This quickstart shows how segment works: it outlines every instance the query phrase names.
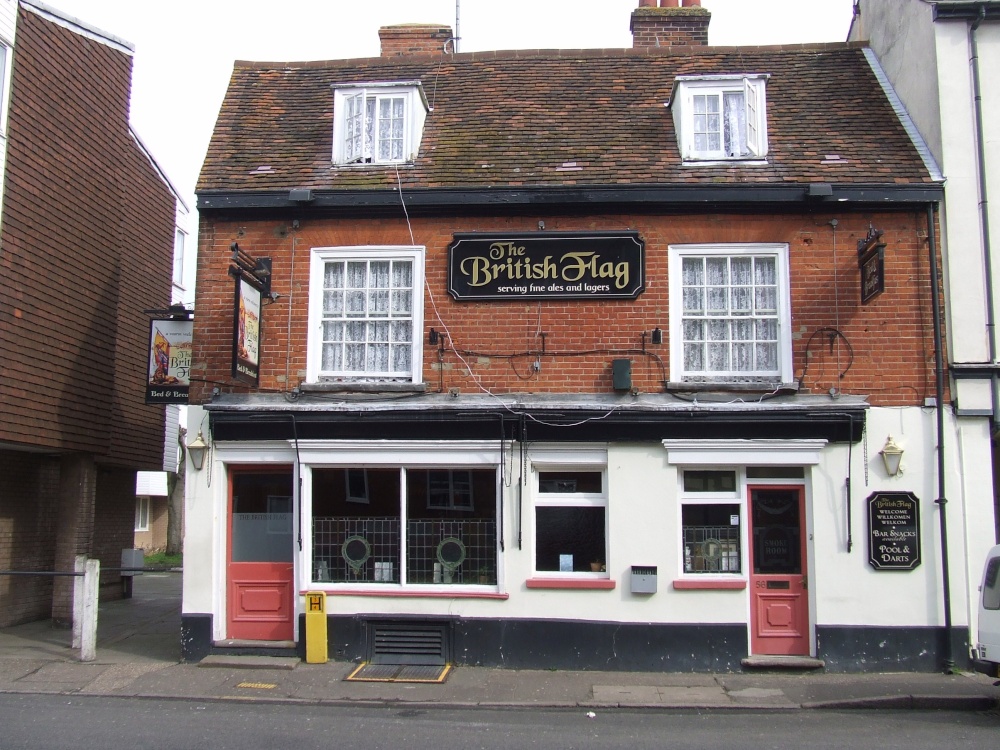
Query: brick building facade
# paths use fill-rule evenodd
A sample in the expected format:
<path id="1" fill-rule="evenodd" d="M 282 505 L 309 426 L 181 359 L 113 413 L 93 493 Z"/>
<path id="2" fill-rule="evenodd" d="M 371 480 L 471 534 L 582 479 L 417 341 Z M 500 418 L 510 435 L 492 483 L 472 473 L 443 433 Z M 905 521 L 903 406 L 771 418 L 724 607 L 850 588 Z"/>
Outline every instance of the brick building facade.
<path id="1" fill-rule="evenodd" d="M 105 567 L 118 567 L 122 548 L 132 547 L 136 470 L 162 468 L 163 409 L 144 405 L 149 323 L 144 309 L 169 305 L 176 198 L 128 124 L 133 50 L 127 44 L 46 8 L 23 2 L 18 7 L 9 112 L 5 134 L 6 164 L 0 268 L 7 292 L 0 314 L 0 457 L 20 480 L 0 486 L 0 569 L 20 571 L 71 571 L 77 553 L 99 558 Z M 0 626 L 47 617 L 66 622 L 71 617 L 71 579 L 0 577 Z M 121 589 L 117 571 L 102 573 L 102 595 L 113 596 Z"/>
<path id="2" fill-rule="evenodd" d="M 935 421 L 957 427 L 940 363 L 936 209 L 942 176 L 862 45 L 727 49 L 704 46 L 709 14 L 699 7 L 651 7 L 645 2 L 632 15 L 634 49 L 454 54 L 450 46 L 403 56 L 383 29 L 383 57 L 298 64 L 237 63 L 199 182 L 200 246 L 190 431 L 209 445 L 202 470 L 188 466 L 186 569 L 182 638 L 189 659 L 223 648 L 302 645 L 303 592 L 319 590 L 331 598 L 329 646 L 335 658 L 570 668 L 729 670 L 757 657 L 797 656 L 838 671 L 936 668 L 967 644 L 966 605 L 974 587 L 960 564 L 992 511 L 988 492 L 964 486 L 948 559 L 941 559 L 938 445 L 949 479 L 990 451 L 943 442 Z M 883 463 L 902 444 L 905 474 Z M 252 261 L 270 259 L 265 293 Z M 413 642 L 432 643 L 433 656 L 413 652 Z"/>

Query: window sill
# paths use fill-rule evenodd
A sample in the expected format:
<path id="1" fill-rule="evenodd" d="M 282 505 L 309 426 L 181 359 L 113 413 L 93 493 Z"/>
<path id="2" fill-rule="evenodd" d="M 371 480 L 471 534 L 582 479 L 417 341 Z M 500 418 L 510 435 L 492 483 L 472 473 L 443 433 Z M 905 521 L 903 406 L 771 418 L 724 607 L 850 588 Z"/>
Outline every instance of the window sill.
<path id="1" fill-rule="evenodd" d="M 599 590 L 611 590 L 616 588 L 616 582 L 610 579 L 596 579 L 542 578 L 526 579 L 526 587 L 530 589 L 576 589 Z"/>
<path id="2" fill-rule="evenodd" d="M 387 589 L 364 589 L 346 590 L 342 589 L 326 590 L 320 585 L 313 589 L 298 592 L 304 596 L 310 591 L 322 591 L 328 596 L 349 596 L 391 598 L 453 599 L 482 599 L 505 600 L 509 599 L 509 594 L 496 591 L 490 591 L 476 592 L 467 590 L 459 591 L 404 590 L 399 588 Z"/>
<path id="3" fill-rule="evenodd" d="M 392 392 L 397 393 L 423 393 L 427 391 L 427 385 L 423 383 L 401 382 L 395 381 L 389 382 L 365 381 L 361 382 L 342 381 L 328 382 L 300 383 L 299 390 L 305 393 L 314 392 L 328 393 L 333 392 L 376 393 Z"/>
<path id="4" fill-rule="evenodd" d="M 762 382 L 734 382 L 722 380 L 715 381 L 670 381 L 665 386 L 665 392 L 724 392 L 728 393 L 735 392 L 758 393 L 781 395 L 793 394 L 798 392 L 798 383 Z"/>
<path id="5" fill-rule="evenodd" d="M 704 157 L 686 156 L 682 162 L 682 166 L 687 167 L 720 166 L 767 166 L 769 163 L 766 158 L 752 157 L 754 158 L 738 157 Z"/>
<path id="6" fill-rule="evenodd" d="M 672 584 L 674 589 L 679 590 L 745 590 L 748 582 L 744 579 L 719 579 L 699 580 L 688 578 L 675 579 Z"/>

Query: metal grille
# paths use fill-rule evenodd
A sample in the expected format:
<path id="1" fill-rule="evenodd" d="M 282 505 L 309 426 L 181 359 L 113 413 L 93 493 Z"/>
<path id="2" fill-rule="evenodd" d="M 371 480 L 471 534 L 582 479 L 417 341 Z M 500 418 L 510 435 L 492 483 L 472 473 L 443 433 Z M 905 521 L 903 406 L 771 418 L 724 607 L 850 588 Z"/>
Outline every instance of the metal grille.
<path id="1" fill-rule="evenodd" d="M 685 526 L 683 530 L 684 552 L 684 569 L 686 573 L 741 573 L 740 526 L 728 526 Z"/>
<path id="2" fill-rule="evenodd" d="M 492 520 L 471 520 L 412 520 L 408 522 L 407 551 L 407 583 L 496 584 L 496 523 Z M 450 571 L 437 560 L 437 547 L 446 538 L 459 539 L 465 548 L 465 558 L 462 563 Z"/>
<path id="3" fill-rule="evenodd" d="M 430 584 L 496 584 L 496 523 L 493 519 L 468 520 L 410 520 L 407 525 L 407 583 Z M 398 517 L 370 518 L 355 517 L 345 518 L 318 517 L 313 520 L 313 576 L 317 582 L 351 583 L 355 582 L 400 583 L 400 521 Z M 465 559 L 451 570 L 437 560 L 438 545 L 448 537 L 460 540 L 465 549 Z M 363 564 L 349 565 L 342 554 L 343 544 L 349 537 L 362 537 L 370 546 L 370 556 Z"/>
<path id="4" fill-rule="evenodd" d="M 444 665 L 448 663 L 449 648 L 448 625 L 443 623 L 377 622 L 369 624 L 368 662 L 374 664 L 417 665 Z"/>
<path id="5" fill-rule="evenodd" d="M 315 581 L 340 582 L 355 582 L 398 583 L 400 579 L 399 563 L 400 555 L 400 521 L 398 517 L 371 518 L 354 517 L 338 518 L 314 518 L 313 527 L 313 543 L 314 577 Z M 348 564 L 342 553 L 343 544 L 350 537 L 355 536 L 365 539 L 370 546 L 370 556 L 363 564 L 355 566 Z"/>

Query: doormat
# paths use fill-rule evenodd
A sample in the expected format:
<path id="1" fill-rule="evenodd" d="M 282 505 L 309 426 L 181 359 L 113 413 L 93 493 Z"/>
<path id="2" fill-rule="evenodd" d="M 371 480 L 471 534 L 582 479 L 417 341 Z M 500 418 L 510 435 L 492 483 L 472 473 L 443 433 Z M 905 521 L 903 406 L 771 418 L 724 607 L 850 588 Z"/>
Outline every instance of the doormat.
<path id="1" fill-rule="evenodd" d="M 348 681 L 388 682 L 407 683 L 443 683 L 446 679 L 451 670 L 451 665 L 398 665 L 372 664 L 365 662 L 344 679 Z"/>

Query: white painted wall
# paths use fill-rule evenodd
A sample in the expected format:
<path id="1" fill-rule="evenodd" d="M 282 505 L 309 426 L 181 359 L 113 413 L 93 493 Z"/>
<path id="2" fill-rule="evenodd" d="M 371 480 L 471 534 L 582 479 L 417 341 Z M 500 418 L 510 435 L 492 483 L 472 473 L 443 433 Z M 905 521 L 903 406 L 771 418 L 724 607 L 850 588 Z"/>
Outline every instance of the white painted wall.
<path id="1" fill-rule="evenodd" d="M 935 412 L 931 409 L 871 409 L 865 441 L 855 446 L 835 445 L 821 449 L 818 464 L 806 470 L 809 586 L 813 624 L 892 626 L 932 626 L 944 623 L 935 450 Z M 608 568 L 615 590 L 528 589 L 524 582 L 533 577 L 532 489 L 524 488 L 522 525 L 523 549 L 517 549 L 517 485 L 503 489 L 506 550 L 502 557 L 500 590 L 509 599 L 399 598 L 341 595 L 329 599 L 329 610 L 344 614 L 405 614 L 493 618 L 539 618 L 662 623 L 736 623 L 748 621 L 750 590 L 675 590 L 670 583 L 681 574 L 682 556 L 677 466 L 671 466 L 663 444 L 607 445 L 607 470 L 609 479 Z M 183 612 L 215 614 L 216 638 L 224 638 L 227 486 L 225 462 L 291 463 L 296 455 L 290 444 L 218 444 L 200 473 L 188 465 Z M 981 559 L 992 544 L 992 504 L 981 501 L 990 478 L 989 442 L 982 420 L 979 434 L 960 427 L 958 418 L 948 414 L 945 452 L 953 624 L 963 628 L 971 622 L 970 603 L 975 597 Z M 866 497 L 878 490 L 911 491 L 921 500 L 922 564 L 913 571 L 875 571 L 868 563 Z M 658 592 L 652 596 L 631 594 L 628 579 L 631 565 L 655 565 L 658 569 Z M 902 475 L 886 477 L 879 452 L 889 434 L 905 449 Z M 849 467 L 852 481 L 853 549 L 847 552 L 846 483 Z M 308 585 L 310 547 L 306 530 L 306 545 L 297 563 L 300 591 Z M 189 409 L 189 436 L 208 425 L 200 406 Z M 304 465 L 317 458 L 308 455 L 319 445 L 301 446 Z M 303 493 L 308 497 L 310 484 L 305 470 Z M 325 583 L 315 588 L 334 590 L 339 587 Z M 368 455 L 377 464 L 380 450 Z"/>

